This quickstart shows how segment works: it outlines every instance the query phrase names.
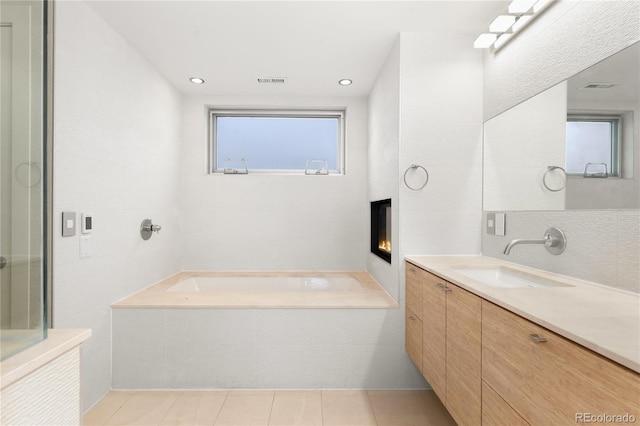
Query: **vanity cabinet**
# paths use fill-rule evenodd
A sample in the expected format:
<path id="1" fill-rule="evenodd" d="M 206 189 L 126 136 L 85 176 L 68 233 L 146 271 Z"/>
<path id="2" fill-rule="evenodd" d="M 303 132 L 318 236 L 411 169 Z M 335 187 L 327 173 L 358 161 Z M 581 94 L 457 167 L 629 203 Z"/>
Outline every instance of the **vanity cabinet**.
<path id="1" fill-rule="evenodd" d="M 422 353 L 421 363 L 416 361 L 411 354 L 411 347 L 414 343 L 407 342 L 407 351 L 437 395 L 447 408 L 459 425 L 478 425 L 481 420 L 481 321 L 481 298 L 407 262 L 406 271 L 406 308 L 408 313 L 419 309 L 417 301 L 421 301 Z M 415 327 L 408 322 L 407 329 Z"/>
<path id="2" fill-rule="evenodd" d="M 626 423 L 640 420 L 640 375 L 592 351 L 443 279 L 407 262 L 406 267 L 406 349 L 412 359 L 457 423 L 461 425 L 558 425 L 582 423 Z"/>
<path id="3" fill-rule="evenodd" d="M 408 354 L 413 363 L 417 366 L 421 373 L 423 373 L 422 363 L 423 355 L 423 341 L 422 336 L 423 332 L 422 311 L 422 298 L 421 277 L 424 272 L 420 269 L 407 264 L 406 273 L 406 288 L 405 331 L 405 347 Z"/>
<path id="4" fill-rule="evenodd" d="M 637 418 L 640 414 L 640 375 L 490 302 L 482 300 L 482 378 L 493 390 L 497 395 L 488 397 L 484 393 L 483 409 L 492 412 L 499 409 L 496 397 L 501 399 L 531 425 L 588 423 L 583 416 L 590 415 L 631 415 Z M 483 413 L 483 424 L 497 424 L 492 417 Z"/>

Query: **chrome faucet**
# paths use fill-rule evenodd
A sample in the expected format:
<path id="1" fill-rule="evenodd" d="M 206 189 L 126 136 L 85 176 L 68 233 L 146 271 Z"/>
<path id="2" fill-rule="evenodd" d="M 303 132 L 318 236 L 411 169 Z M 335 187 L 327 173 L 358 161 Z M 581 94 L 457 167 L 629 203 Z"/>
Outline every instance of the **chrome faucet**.
<path id="1" fill-rule="evenodd" d="M 543 239 L 515 239 L 508 243 L 503 252 L 505 255 L 509 255 L 514 246 L 522 244 L 539 244 L 544 245 L 548 252 L 554 255 L 558 255 L 562 253 L 566 246 L 566 237 L 563 231 L 555 227 L 551 227 L 545 233 Z"/>

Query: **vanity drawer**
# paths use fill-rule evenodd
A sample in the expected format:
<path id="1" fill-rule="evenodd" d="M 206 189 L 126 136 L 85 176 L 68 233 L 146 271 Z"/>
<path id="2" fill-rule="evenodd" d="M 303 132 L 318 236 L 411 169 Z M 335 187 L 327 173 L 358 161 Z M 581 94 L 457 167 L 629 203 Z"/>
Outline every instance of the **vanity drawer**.
<path id="1" fill-rule="evenodd" d="M 485 381 L 482 381 L 482 426 L 526 426 L 529 424 L 493 390 Z"/>
<path id="2" fill-rule="evenodd" d="M 640 375 L 525 319 L 487 301 L 482 301 L 482 378 L 514 409 L 531 425 L 575 424 L 581 414 L 620 416 L 627 414 L 640 418 Z"/>

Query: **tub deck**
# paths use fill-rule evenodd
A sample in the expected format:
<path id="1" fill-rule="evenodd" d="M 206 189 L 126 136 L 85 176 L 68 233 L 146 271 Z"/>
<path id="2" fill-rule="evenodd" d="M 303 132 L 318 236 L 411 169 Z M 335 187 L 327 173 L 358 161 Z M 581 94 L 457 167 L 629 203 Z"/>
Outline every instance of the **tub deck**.
<path id="1" fill-rule="evenodd" d="M 262 272 L 215 272 L 183 271 L 172 276 L 113 304 L 112 308 L 120 309 L 125 308 L 383 308 L 399 308 L 398 304 L 369 273 L 362 271 L 347 271 L 325 272 L 308 271 L 280 272 L 276 271 Z M 178 291 L 166 292 L 168 288 L 180 281 L 193 277 L 274 277 L 278 276 L 287 277 L 298 276 L 321 277 L 342 276 L 346 275 L 356 278 L 364 288 L 360 291 L 220 291 L 182 292 Z"/>

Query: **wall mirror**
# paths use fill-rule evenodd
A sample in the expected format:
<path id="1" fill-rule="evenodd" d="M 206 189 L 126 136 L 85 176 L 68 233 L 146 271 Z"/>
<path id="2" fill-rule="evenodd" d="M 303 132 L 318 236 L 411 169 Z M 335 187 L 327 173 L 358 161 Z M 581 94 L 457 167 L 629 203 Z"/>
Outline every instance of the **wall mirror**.
<path id="1" fill-rule="evenodd" d="M 640 41 L 485 122 L 484 128 L 483 169 L 483 211 L 559 210 L 582 209 L 636 209 L 640 207 Z"/>

